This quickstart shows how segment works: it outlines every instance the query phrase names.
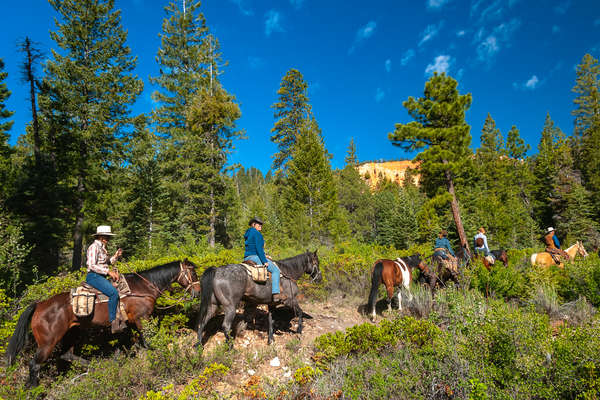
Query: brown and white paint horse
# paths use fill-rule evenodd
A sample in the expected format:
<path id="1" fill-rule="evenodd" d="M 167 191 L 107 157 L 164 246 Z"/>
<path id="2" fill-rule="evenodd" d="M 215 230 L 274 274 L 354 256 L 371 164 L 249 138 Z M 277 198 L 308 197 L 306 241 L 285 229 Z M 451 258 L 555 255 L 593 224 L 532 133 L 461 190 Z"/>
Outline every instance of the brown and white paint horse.
<path id="1" fill-rule="evenodd" d="M 376 317 L 376 312 L 375 307 L 379 284 L 384 283 L 387 291 L 387 298 L 388 310 L 391 310 L 391 301 L 396 287 L 400 287 L 397 293 L 398 303 L 398 309 L 402 310 L 401 292 L 402 286 L 406 289 L 409 297 L 409 301 L 413 299 L 410 290 L 410 283 L 412 280 L 412 270 L 416 267 L 423 271 L 428 271 L 428 268 L 421 258 L 419 254 L 407 257 L 399 258 L 394 260 L 386 259 L 380 259 L 375 262 L 373 267 L 371 279 L 372 283 L 368 301 L 367 309 L 371 314 L 371 320 L 374 321 Z"/>
<path id="2" fill-rule="evenodd" d="M 531 262 L 532 266 L 538 265 L 543 267 L 547 267 L 553 265 L 557 265 L 550 253 L 546 252 L 532 254 L 531 258 Z M 572 261 L 576 255 L 580 255 L 585 258 L 588 254 L 583 245 L 579 240 L 576 243 L 565 250 L 565 251 L 569 256 Z M 564 268 L 564 263 L 561 262 L 557 267 Z"/>

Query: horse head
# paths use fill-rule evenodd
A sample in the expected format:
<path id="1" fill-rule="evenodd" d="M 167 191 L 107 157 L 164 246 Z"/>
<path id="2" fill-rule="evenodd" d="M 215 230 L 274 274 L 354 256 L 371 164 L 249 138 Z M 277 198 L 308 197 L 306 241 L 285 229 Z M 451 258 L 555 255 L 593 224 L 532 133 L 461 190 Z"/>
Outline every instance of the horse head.
<path id="1" fill-rule="evenodd" d="M 322 281 L 322 275 L 319 266 L 319 260 L 317 254 L 317 250 L 313 251 L 315 252 L 307 251 L 306 255 L 307 254 L 309 258 L 309 264 L 308 269 L 305 269 L 305 272 L 308 273 L 311 278 L 314 282 L 319 283 Z"/>
<path id="2" fill-rule="evenodd" d="M 577 254 L 578 254 L 585 258 L 589 255 L 588 254 L 584 247 L 582 242 L 578 241 L 576 242 L 577 248 Z"/>
<path id="3" fill-rule="evenodd" d="M 180 262 L 180 271 L 175 281 L 180 284 L 186 291 L 190 290 L 192 296 L 196 297 L 200 295 L 201 289 L 201 285 L 196 273 L 196 265 L 190 261 L 187 258 Z"/>

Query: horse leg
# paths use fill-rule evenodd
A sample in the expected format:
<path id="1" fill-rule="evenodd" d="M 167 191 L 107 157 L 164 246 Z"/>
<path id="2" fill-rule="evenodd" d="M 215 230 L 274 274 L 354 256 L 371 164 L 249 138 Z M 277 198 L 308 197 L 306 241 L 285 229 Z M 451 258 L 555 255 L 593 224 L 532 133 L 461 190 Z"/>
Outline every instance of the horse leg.
<path id="1" fill-rule="evenodd" d="M 298 317 L 298 325 L 296 333 L 301 335 L 303 328 L 303 312 L 299 305 L 297 301 L 294 301 L 293 307 L 294 311 Z"/>
<path id="2" fill-rule="evenodd" d="M 235 317 L 236 313 L 236 308 L 233 306 L 228 306 L 224 311 L 224 318 L 222 326 L 225 336 L 227 342 L 230 348 L 234 347 L 233 346 L 233 342 L 231 332 L 232 323 Z"/>
<path id="3" fill-rule="evenodd" d="M 78 337 L 81 333 L 80 328 L 74 327 L 67 332 L 63 339 L 63 345 L 69 349 L 59 357 L 66 361 L 77 361 L 84 365 L 88 365 L 89 361 L 85 359 L 74 354 L 74 349 Z"/>
<path id="4" fill-rule="evenodd" d="M 206 325 L 214 315 L 219 307 L 216 305 L 212 303 L 208 305 L 207 310 L 205 317 L 201 320 L 200 320 L 198 324 L 197 333 L 198 341 L 195 346 L 197 347 L 202 344 L 203 335 L 203 331 Z"/>
<path id="5" fill-rule="evenodd" d="M 39 372 L 43 363 L 48 359 L 52 352 L 57 342 L 55 341 L 44 345 L 43 347 L 38 347 L 36 353 L 29 363 L 29 377 L 28 386 L 35 387 L 39 385 Z"/>
<path id="6" fill-rule="evenodd" d="M 394 288 L 393 284 L 388 284 L 388 282 L 385 282 L 387 293 L 387 297 L 388 311 L 391 311 L 392 309 L 392 304 L 391 306 L 393 296 L 394 294 Z"/>
<path id="7" fill-rule="evenodd" d="M 273 335 L 273 325 L 272 312 L 274 308 L 270 305 L 268 305 L 268 345 L 272 344 L 274 340 Z"/>

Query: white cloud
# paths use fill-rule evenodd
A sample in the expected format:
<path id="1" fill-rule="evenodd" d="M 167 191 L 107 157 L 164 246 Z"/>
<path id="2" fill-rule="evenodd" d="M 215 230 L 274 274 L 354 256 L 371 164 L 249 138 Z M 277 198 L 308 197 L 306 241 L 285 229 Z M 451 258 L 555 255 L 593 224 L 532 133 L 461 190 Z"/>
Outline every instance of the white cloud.
<path id="1" fill-rule="evenodd" d="M 458 37 L 462 37 L 465 36 L 466 32 L 465 30 L 461 30 L 456 33 L 456 34 Z"/>
<path id="2" fill-rule="evenodd" d="M 560 32 L 560 27 L 556 25 L 553 25 L 552 28 L 552 33 L 555 34 Z"/>
<path id="3" fill-rule="evenodd" d="M 296 9 L 300 9 L 302 6 L 304 2 L 304 0 L 290 0 L 291 5 Z"/>
<path id="4" fill-rule="evenodd" d="M 432 39 L 437 35 L 443 26 L 444 22 L 443 20 L 436 25 L 434 24 L 428 25 L 422 33 L 422 37 L 418 45 L 420 46 Z"/>
<path id="5" fill-rule="evenodd" d="M 499 47 L 497 38 L 494 36 L 488 36 L 485 40 L 478 45 L 477 49 L 478 59 L 481 61 L 488 61 L 492 57 L 499 51 L 500 47 Z"/>
<path id="6" fill-rule="evenodd" d="M 434 58 L 434 63 L 426 66 L 425 73 L 426 75 L 430 75 L 436 72 L 441 73 L 449 71 L 451 60 L 450 56 L 446 55 L 440 55 Z"/>
<path id="7" fill-rule="evenodd" d="M 565 0 L 558 4 L 553 8 L 555 13 L 560 14 L 565 14 L 570 7 L 571 5 L 571 0 Z"/>
<path id="8" fill-rule="evenodd" d="M 436 10 L 441 8 L 446 4 L 450 2 L 450 0 L 427 0 L 427 8 Z"/>
<path id="9" fill-rule="evenodd" d="M 459 69 L 456 75 L 456 79 L 459 83 L 461 81 L 464 75 L 464 68 L 460 68 L 462 69 Z"/>
<path id="10" fill-rule="evenodd" d="M 264 66 L 266 64 L 265 63 L 264 59 L 254 56 L 248 56 L 248 62 L 251 69 L 258 69 Z"/>
<path id="11" fill-rule="evenodd" d="M 268 37 L 274 32 L 283 32 L 285 31 L 282 25 L 282 21 L 281 14 L 277 11 L 272 9 L 268 11 L 265 15 L 266 19 L 265 20 L 265 33 Z"/>
<path id="12" fill-rule="evenodd" d="M 379 103 L 384 99 L 385 95 L 385 93 L 383 89 L 379 88 L 377 88 L 375 96 L 375 100 L 378 104 Z"/>
<path id="13" fill-rule="evenodd" d="M 513 82 L 513 88 L 517 89 L 518 90 L 534 90 L 540 87 L 544 82 L 537 77 L 537 75 L 532 75 L 528 80 L 522 83 Z M 556 70 L 556 65 L 552 70 Z M 552 71 L 551 74 L 553 73 Z"/>
<path id="14" fill-rule="evenodd" d="M 538 86 L 539 82 L 538 76 L 534 75 L 525 83 L 525 88 L 533 90 L 534 89 Z"/>
<path id="15" fill-rule="evenodd" d="M 375 21 L 369 21 L 366 25 L 358 29 L 356 33 L 354 41 L 351 47 L 348 52 L 349 54 L 353 53 L 355 49 L 360 43 L 369 38 L 375 33 L 376 25 L 377 25 Z"/>
<path id="16" fill-rule="evenodd" d="M 385 62 L 385 69 L 388 73 L 391 72 L 392 68 L 392 63 L 391 59 L 387 59 Z"/>
<path id="17" fill-rule="evenodd" d="M 237 5 L 241 13 L 246 16 L 250 16 L 254 15 L 254 13 L 252 9 L 244 7 L 244 0 L 229 0 L 233 3 Z"/>
<path id="18" fill-rule="evenodd" d="M 520 26 L 521 22 L 519 19 L 515 18 L 508 22 L 500 24 L 493 29 L 492 33 L 488 35 L 485 39 L 478 44 L 476 50 L 478 58 L 481 61 L 490 63 L 495 55 L 497 53 L 504 47 L 510 47 L 510 41 L 513 35 Z M 483 29 L 479 29 L 478 36 L 483 35 Z"/>
<path id="19" fill-rule="evenodd" d="M 401 59 L 401 64 L 402 66 L 406 66 L 411 59 L 415 56 L 415 51 L 412 49 L 407 49 L 409 50 L 405 51 Z"/>

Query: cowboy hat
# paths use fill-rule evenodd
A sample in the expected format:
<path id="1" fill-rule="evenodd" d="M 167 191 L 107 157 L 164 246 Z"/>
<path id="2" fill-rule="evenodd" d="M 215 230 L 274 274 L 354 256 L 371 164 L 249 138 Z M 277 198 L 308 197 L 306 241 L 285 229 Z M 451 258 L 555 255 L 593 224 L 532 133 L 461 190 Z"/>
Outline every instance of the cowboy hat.
<path id="1" fill-rule="evenodd" d="M 552 227 L 548 227 L 546 230 L 546 233 L 550 233 L 551 232 L 556 230 Z"/>
<path id="2" fill-rule="evenodd" d="M 115 234 L 111 232 L 111 226 L 101 225 L 97 227 L 97 230 L 94 236 L 115 236 Z"/>
<path id="3" fill-rule="evenodd" d="M 263 221 L 257 217 L 253 217 L 249 222 L 249 226 L 250 226 L 254 223 L 256 223 L 260 225 L 263 225 Z"/>

